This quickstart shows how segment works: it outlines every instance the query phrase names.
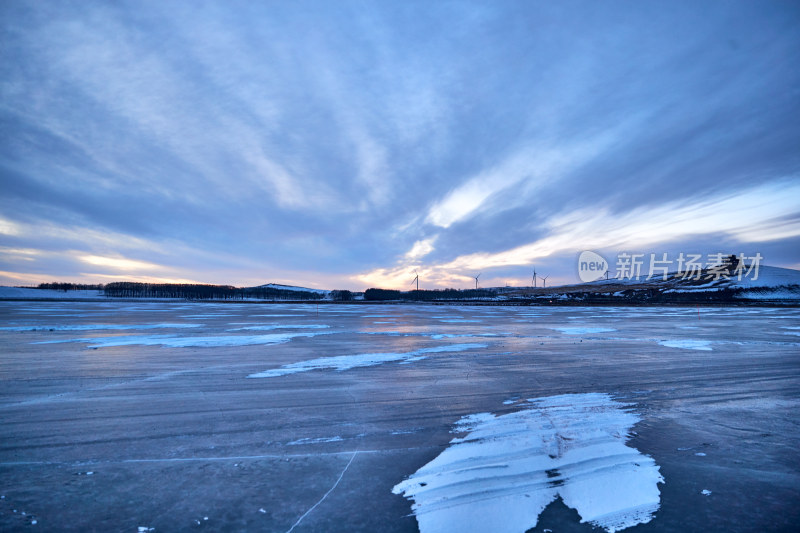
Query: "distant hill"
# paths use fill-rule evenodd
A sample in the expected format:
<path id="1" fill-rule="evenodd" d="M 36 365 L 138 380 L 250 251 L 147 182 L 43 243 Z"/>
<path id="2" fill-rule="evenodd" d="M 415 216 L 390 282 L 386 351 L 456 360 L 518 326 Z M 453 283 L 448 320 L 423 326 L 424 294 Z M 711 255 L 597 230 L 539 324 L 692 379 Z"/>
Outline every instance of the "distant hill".
<path id="1" fill-rule="evenodd" d="M 739 280 L 736 276 L 715 278 L 714 273 L 704 269 L 700 274 L 699 279 L 678 277 L 675 273 L 668 274 L 666 281 L 660 276 L 649 279 L 605 279 L 580 284 L 541 288 L 501 289 L 507 299 L 560 300 L 583 301 L 587 303 L 623 302 L 656 303 L 741 303 L 761 301 L 768 303 L 800 303 L 800 271 L 781 267 L 760 266 L 756 279 L 754 273 Z"/>
<path id="2" fill-rule="evenodd" d="M 270 284 L 261 285 L 254 288 L 264 288 L 280 290 L 289 291 L 303 292 L 314 293 L 322 295 L 327 295 L 331 293 L 331 290 L 317 289 L 308 288 L 304 287 L 292 286 L 272 283 L 268 283 Z"/>

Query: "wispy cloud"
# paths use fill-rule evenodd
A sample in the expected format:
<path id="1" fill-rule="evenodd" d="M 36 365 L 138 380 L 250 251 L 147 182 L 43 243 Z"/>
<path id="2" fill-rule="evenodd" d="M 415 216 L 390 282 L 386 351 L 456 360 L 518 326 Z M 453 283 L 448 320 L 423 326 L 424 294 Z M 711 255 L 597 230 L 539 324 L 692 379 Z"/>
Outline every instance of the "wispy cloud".
<path id="1" fill-rule="evenodd" d="M 434 249 L 434 244 L 437 238 L 438 237 L 432 237 L 427 239 L 416 241 L 411 249 L 404 256 L 407 261 L 414 261 L 418 260 L 432 252 Z"/>
<path id="2" fill-rule="evenodd" d="M 85 256 L 80 256 L 80 260 L 88 264 L 98 266 L 103 266 L 121 270 L 133 271 L 150 270 L 157 269 L 162 267 L 153 263 L 129 259 L 121 257 L 106 257 L 100 256 L 89 255 Z"/>
<path id="3" fill-rule="evenodd" d="M 768 241 L 773 234 L 785 239 L 800 236 L 800 226 L 796 220 L 786 220 L 787 216 L 797 215 L 798 207 L 795 199 L 800 197 L 800 181 L 786 180 L 688 202 L 674 202 L 648 207 L 639 207 L 623 212 L 612 212 L 604 208 L 589 208 L 560 214 L 547 221 L 548 235 L 541 239 L 510 249 L 492 253 L 482 252 L 461 255 L 449 261 L 427 265 L 421 270 L 428 282 L 440 286 L 450 286 L 454 280 L 464 280 L 464 272 L 481 271 L 505 267 L 530 265 L 540 259 L 560 254 L 573 254 L 579 250 L 615 248 L 621 250 L 638 250 L 679 241 L 685 242 L 702 235 L 727 234 L 739 242 L 747 243 Z M 409 267 L 407 262 L 393 269 L 377 269 L 359 276 L 359 280 L 379 286 L 399 287 L 398 280 L 409 276 Z"/>
<path id="4" fill-rule="evenodd" d="M 425 221 L 433 225 L 445 228 L 474 215 L 487 206 L 492 197 L 513 187 L 519 198 L 526 198 L 529 194 L 538 192 L 545 185 L 554 186 L 571 170 L 585 163 L 611 144 L 622 133 L 618 130 L 613 132 L 604 132 L 596 137 L 580 143 L 566 143 L 562 148 L 548 147 L 542 143 L 523 146 L 501 161 L 469 178 L 430 208 Z M 490 206 L 493 215 L 512 206 L 507 204 Z M 518 187 L 524 181 L 524 187 Z"/>

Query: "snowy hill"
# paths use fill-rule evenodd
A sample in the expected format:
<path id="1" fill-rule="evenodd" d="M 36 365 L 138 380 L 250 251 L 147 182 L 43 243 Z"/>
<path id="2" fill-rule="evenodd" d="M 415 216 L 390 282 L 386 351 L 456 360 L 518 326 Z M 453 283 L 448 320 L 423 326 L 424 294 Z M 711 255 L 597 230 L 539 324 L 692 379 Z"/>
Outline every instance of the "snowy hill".
<path id="1" fill-rule="evenodd" d="M 22 299 L 26 300 L 35 299 L 89 299 L 104 298 L 104 294 L 102 290 L 72 290 L 66 291 L 45 289 L 16 287 L 0 286 L 0 298 L 7 299 Z"/>
<path id="2" fill-rule="evenodd" d="M 794 285 L 800 286 L 800 271 L 792 269 L 782 268 L 778 267 L 762 266 L 759 270 L 757 279 L 752 279 L 748 277 L 741 280 L 729 280 L 729 286 L 746 288 L 783 287 Z"/>
<path id="3" fill-rule="evenodd" d="M 307 288 L 303 287 L 283 285 L 282 284 L 268 283 L 270 284 L 261 285 L 255 288 L 266 288 L 289 291 L 305 292 L 314 293 L 322 295 L 326 295 L 330 293 L 330 290 Z"/>
<path id="4" fill-rule="evenodd" d="M 546 289 L 521 289 L 512 293 L 512 296 L 532 298 L 538 300 L 545 299 L 570 300 L 592 302 L 621 301 L 633 301 L 643 303 L 673 302 L 712 302 L 727 303 L 762 301 L 767 302 L 800 303 L 800 271 L 791 269 L 767 266 L 760 266 L 756 275 L 755 270 L 739 280 L 737 276 L 719 277 L 704 269 L 699 277 L 677 277 L 673 272 L 664 279 L 661 275 L 651 278 L 605 279 L 582 284 L 550 287 Z"/>

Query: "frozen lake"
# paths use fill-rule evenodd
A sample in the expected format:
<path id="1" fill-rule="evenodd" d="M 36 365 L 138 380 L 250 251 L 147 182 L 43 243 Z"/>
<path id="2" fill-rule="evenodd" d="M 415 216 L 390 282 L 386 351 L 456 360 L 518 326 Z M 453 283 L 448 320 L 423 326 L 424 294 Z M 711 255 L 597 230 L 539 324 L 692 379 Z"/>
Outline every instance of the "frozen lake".
<path id="1" fill-rule="evenodd" d="M 800 521 L 800 310 L 757 308 L 576 308 L 380 305 L 64 302 L 0 302 L 0 530 L 52 531 L 182 531 L 527 531 L 795 531 Z"/>

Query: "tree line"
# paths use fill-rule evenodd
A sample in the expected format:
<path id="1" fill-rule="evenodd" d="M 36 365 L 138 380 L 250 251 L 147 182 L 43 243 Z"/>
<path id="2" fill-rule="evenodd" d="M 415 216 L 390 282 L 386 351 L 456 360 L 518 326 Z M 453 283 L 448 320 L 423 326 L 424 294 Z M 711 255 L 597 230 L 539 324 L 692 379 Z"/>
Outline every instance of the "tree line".
<path id="1" fill-rule="evenodd" d="M 205 300 L 231 300 L 260 299 L 297 300 L 317 300 L 322 299 L 322 295 L 317 292 L 279 289 L 270 287 L 257 287 L 239 288 L 227 285 L 185 284 L 161 284 L 130 282 L 113 282 L 105 285 L 104 291 L 106 296 L 113 297 L 140 298 L 171 298 Z"/>
<path id="2" fill-rule="evenodd" d="M 393 300 L 410 301 L 458 300 L 487 299 L 491 299 L 498 295 L 496 292 L 484 289 L 468 289 L 464 290 L 454 289 L 424 290 L 417 290 L 405 291 L 374 288 L 370 288 L 365 291 L 364 296 L 364 300 L 375 301 L 389 301 Z"/>
<path id="3" fill-rule="evenodd" d="M 104 284 L 82 284 L 59 282 L 51 282 L 49 283 L 41 283 L 36 287 L 39 289 L 43 289 L 63 291 L 82 290 L 104 290 Z"/>

